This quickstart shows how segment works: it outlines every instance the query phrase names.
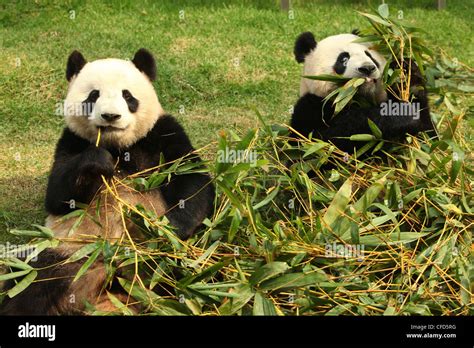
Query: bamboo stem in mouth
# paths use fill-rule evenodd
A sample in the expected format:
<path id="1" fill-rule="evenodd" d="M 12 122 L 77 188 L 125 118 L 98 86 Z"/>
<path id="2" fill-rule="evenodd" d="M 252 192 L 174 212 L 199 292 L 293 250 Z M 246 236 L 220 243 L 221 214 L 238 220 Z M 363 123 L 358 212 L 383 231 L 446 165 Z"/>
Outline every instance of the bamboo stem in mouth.
<path id="1" fill-rule="evenodd" d="M 95 146 L 98 147 L 100 142 L 101 136 L 101 129 L 99 126 L 98 131 L 97 138 Z"/>

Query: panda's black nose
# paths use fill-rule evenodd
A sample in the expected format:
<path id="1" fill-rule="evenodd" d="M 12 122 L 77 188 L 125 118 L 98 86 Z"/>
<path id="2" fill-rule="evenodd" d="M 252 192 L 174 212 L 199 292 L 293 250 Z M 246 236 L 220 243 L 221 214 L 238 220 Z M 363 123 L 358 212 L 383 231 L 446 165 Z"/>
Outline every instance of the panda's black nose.
<path id="1" fill-rule="evenodd" d="M 371 76 L 369 75 L 376 69 L 375 65 L 369 64 L 367 65 L 365 65 L 358 68 L 358 71 L 367 76 Z"/>
<path id="2" fill-rule="evenodd" d="M 105 120 L 109 122 L 113 122 L 117 120 L 122 116 L 118 114 L 113 114 L 105 113 L 100 116 Z"/>

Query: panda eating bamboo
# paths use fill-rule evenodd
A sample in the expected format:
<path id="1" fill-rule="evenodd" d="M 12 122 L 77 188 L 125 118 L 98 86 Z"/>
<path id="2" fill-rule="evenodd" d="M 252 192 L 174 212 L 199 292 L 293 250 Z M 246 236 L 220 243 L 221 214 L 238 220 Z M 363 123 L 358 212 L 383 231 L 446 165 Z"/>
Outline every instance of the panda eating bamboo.
<path id="1" fill-rule="evenodd" d="M 139 49 L 131 61 L 110 58 L 87 62 L 81 53 L 75 51 L 69 56 L 66 73 L 69 87 L 65 103 L 65 116 L 66 126 L 56 148 L 54 162 L 49 178 L 45 203 L 48 214 L 46 224 L 62 242 L 59 247 L 45 250 L 31 266 L 39 270 L 37 279 L 24 291 L 3 303 L 0 312 L 4 314 L 31 315 L 82 314 L 86 302 L 94 305 L 97 310 L 112 311 L 114 307 L 103 291 L 106 283 L 106 273 L 103 260 L 98 259 L 79 280 L 73 283 L 73 278 L 84 263 L 84 258 L 78 261 L 63 263 L 94 236 L 117 242 L 127 233 L 133 238 L 140 237 L 140 231 L 132 222 L 125 219 L 119 207 L 141 205 L 157 217 L 165 215 L 181 239 L 189 238 L 212 212 L 214 197 L 214 191 L 210 176 L 202 171 L 171 176 L 170 180 L 155 189 L 141 192 L 125 185 L 112 188 L 111 181 L 114 177 L 120 179 L 183 158 L 196 162 L 200 161 L 193 148 L 187 135 L 176 119 L 164 112 L 151 82 L 156 78 L 156 63 L 151 53 L 144 49 Z M 62 218 L 76 209 L 81 203 L 87 205 L 87 217 L 77 225 L 78 217 Z M 96 215 L 97 206 L 101 207 Z"/>
<path id="2" fill-rule="evenodd" d="M 295 106 L 290 125 L 293 129 L 293 137 L 307 137 L 311 134 L 316 138 L 333 143 L 342 151 L 351 154 L 364 145 L 364 142 L 349 140 L 351 136 L 358 134 L 371 134 L 372 130 L 369 126 L 369 119 L 378 127 L 384 140 L 401 141 L 407 133 L 414 135 L 425 130 L 430 136 L 436 136 L 436 129 L 431 120 L 426 89 L 422 75 L 415 63 L 411 62 L 411 77 L 409 89 L 413 92 L 413 99 L 408 102 L 402 102 L 394 95 L 387 92 L 381 77 L 386 64 L 385 58 L 375 50 L 371 48 L 369 43 L 356 42 L 360 37 L 354 34 L 342 34 L 330 36 L 317 43 L 312 32 L 304 32 L 295 40 L 294 53 L 296 61 L 303 64 L 303 75 L 300 85 L 300 97 Z M 373 103 L 363 104 L 351 103 L 337 114 L 331 101 L 324 100 L 338 87 L 334 82 L 308 79 L 304 76 L 338 75 L 348 79 L 361 78 L 366 80 L 358 89 L 357 93 Z M 383 112 L 390 106 L 395 106 L 400 110 L 407 105 L 417 107 L 414 113 L 408 115 L 392 112 Z M 392 63 L 391 67 L 395 68 L 396 64 Z"/>

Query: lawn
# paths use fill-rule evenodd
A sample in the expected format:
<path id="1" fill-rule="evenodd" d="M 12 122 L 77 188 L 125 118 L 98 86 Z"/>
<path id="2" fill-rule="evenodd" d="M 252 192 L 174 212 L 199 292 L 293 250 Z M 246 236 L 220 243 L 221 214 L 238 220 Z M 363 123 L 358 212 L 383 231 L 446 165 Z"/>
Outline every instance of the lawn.
<path id="1" fill-rule="evenodd" d="M 294 2 L 291 14 L 280 12 L 277 1 L 168 1 L 137 4 L 132 1 L 109 2 L 91 1 L 84 3 L 77 1 L 60 2 L 40 1 L 35 4 L 27 2 L 0 5 L 0 87 L 0 140 L 2 150 L 0 154 L 0 241 L 4 238 L 6 230 L 43 222 L 43 202 L 45 187 L 55 145 L 63 126 L 62 118 L 55 114 L 56 105 L 62 101 L 66 93 L 65 62 L 69 53 L 77 48 L 90 60 L 107 57 L 130 58 L 139 47 L 147 47 L 157 56 L 159 77 L 154 85 L 164 109 L 177 116 L 186 128 L 197 148 L 214 140 L 219 129 L 245 130 L 258 124 L 252 106 L 256 106 L 269 122 L 288 122 L 290 106 L 297 100 L 300 70 L 292 55 L 293 40 L 301 31 L 312 30 L 318 38 L 351 30 L 366 24 L 354 10 L 367 10 L 365 1 L 338 1 Z M 402 10 L 406 20 L 427 30 L 432 44 L 440 47 L 460 61 L 470 65 L 474 62 L 472 43 L 472 26 L 473 8 L 464 2 L 449 2 L 448 10 L 438 11 L 433 8 L 433 1 L 419 1 L 423 5 L 412 6 L 410 1 L 398 1 L 392 6 Z"/>

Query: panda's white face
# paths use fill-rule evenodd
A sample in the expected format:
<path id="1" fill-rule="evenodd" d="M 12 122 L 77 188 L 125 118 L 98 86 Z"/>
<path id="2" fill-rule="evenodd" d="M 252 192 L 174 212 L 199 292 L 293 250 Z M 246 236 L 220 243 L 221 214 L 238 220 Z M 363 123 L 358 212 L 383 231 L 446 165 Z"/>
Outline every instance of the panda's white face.
<path id="1" fill-rule="evenodd" d="M 164 114 L 150 79 L 135 66 L 133 62 L 119 59 L 101 59 L 85 64 L 76 75 L 72 76 L 65 102 L 65 119 L 68 127 L 76 134 L 94 143 L 97 138 L 99 127 L 101 131 L 101 141 L 104 145 L 113 146 L 121 148 L 129 146 L 145 136 L 153 126 L 160 115 Z"/>
<path id="2" fill-rule="evenodd" d="M 359 89 L 359 93 L 369 96 L 373 96 L 380 101 L 386 99 L 386 93 L 383 88 L 383 84 L 381 78 L 386 61 L 378 52 L 371 49 L 369 44 L 365 43 L 355 43 L 359 36 L 351 34 L 341 34 L 328 37 L 317 43 L 315 48 L 310 51 L 304 58 L 304 62 L 303 75 L 321 75 L 325 74 L 334 75 L 341 75 L 348 78 L 352 78 L 359 77 L 367 80 Z M 322 97 L 326 96 L 337 87 L 333 82 L 313 80 L 302 78 L 300 89 L 300 94 L 312 93 Z"/>

